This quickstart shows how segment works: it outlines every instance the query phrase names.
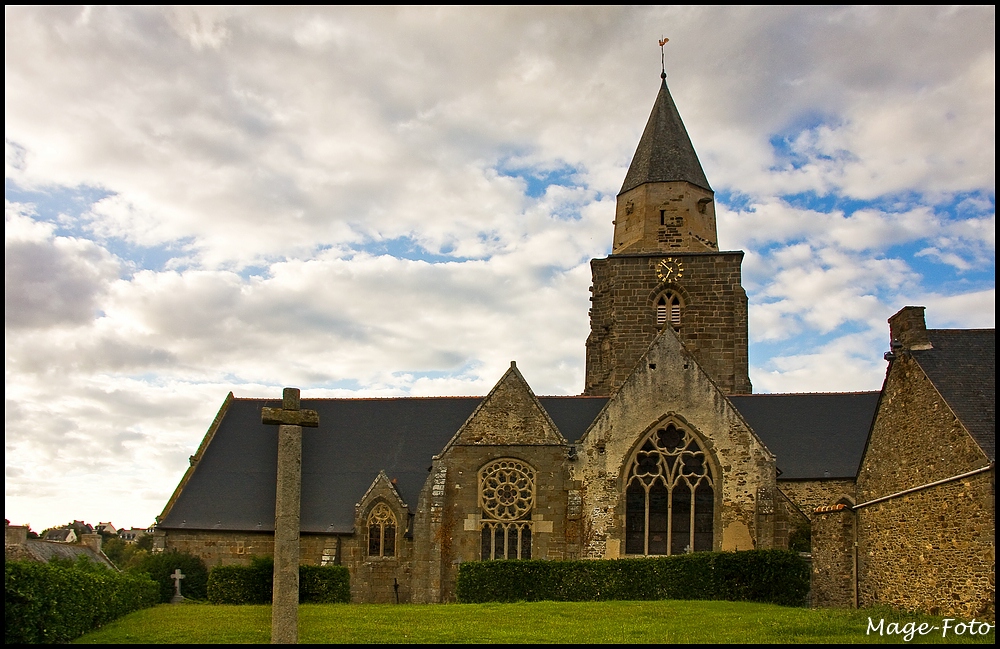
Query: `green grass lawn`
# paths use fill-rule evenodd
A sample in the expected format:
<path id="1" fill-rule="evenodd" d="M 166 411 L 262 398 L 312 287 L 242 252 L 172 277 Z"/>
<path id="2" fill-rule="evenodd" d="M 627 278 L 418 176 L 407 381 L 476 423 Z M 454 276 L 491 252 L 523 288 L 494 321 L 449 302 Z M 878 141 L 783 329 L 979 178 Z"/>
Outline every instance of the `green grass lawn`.
<path id="1" fill-rule="evenodd" d="M 905 614 L 886 609 L 855 611 L 798 609 L 765 604 L 706 601 L 660 601 L 652 602 L 621 602 L 416 605 L 302 605 L 300 609 L 300 641 L 304 643 L 465 643 L 470 642 L 509 643 L 693 643 L 814 643 L 903 642 L 901 635 L 887 637 L 866 634 L 869 618 L 891 622 L 926 622 L 931 626 L 942 626 L 941 618 Z M 137 612 L 77 640 L 82 643 L 269 643 L 270 606 L 161 605 Z M 940 630 L 924 636 L 915 635 L 914 642 L 994 642 L 994 630 L 985 636 L 956 635 L 951 631 L 945 639 Z"/>

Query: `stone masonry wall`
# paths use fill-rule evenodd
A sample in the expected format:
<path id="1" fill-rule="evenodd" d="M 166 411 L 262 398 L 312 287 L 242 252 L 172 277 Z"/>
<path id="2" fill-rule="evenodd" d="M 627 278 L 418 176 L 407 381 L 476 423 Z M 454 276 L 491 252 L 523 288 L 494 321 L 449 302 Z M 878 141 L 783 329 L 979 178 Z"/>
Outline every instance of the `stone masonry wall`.
<path id="1" fill-rule="evenodd" d="M 592 284 L 591 333 L 587 342 L 586 380 L 584 395 L 609 395 L 622 384 L 661 329 L 656 322 L 655 300 L 667 289 L 675 291 L 683 300 L 679 337 L 705 370 L 725 393 L 748 393 L 752 391 L 748 375 L 747 298 L 741 284 L 742 251 L 717 253 L 690 253 L 618 255 L 592 260 Z M 682 267 L 681 276 L 664 283 L 657 274 L 657 263 L 669 257 Z"/>
<path id="2" fill-rule="evenodd" d="M 439 602 L 454 601 L 458 565 L 465 561 L 479 561 L 482 555 L 481 526 L 481 510 L 479 498 L 479 469 L 496 459 L 513 458 L 529 464 L 535 471 L 535 490 L 534 505 L 531 516 L 532 528 L 531 559 L 561 560 L 566 558 L 567 481 L 567 446 L 504 446 L 454 445 L 435 463 L 438 468 L 446 468 L 448 479 L 445 487 L 444 506 L 442 513 L 441 531 L 431 543 L 440 545 L 442 551 Z M 447 531 L 447 544 L 442 542 Z"/>
<path id="3" fill-rule="evenodd" d="M 818 512 L 810 512 L 812 516 L 812 552 L 811 605 L 816 607 L 850 608 L 854 606 L 854 537 L 855 514 L 843 505 L 821 507 Z"/>
<path id="4" fill-rule="evenodd" d="M 413 524 L 414 534 L 414 551 L 412 587 L 412 603 L 437 603 L 441 601 L 442 579 L 445 564 L 451 555 L 450 540 L 452 535 L 453 517 L 447 514 L 448 469 L 435 457 L 425 484 L 418 499 L 418 505 Z"/>
<path id="5" fill-rule="evenodd" d="M 480 498 L 480 470 L 495 460 L 510 458 L 530 465 L 535 477 L 531 515 L 531 558 L 556 560 L 567 558 L 567 518 L 570 486 L 567 467 L 570 447 L 535 396 L 512 362 L 511 368 L 484 399 L 439 456 L 435 457 L 417 509 L 415 523 L 414 602 L 454 602 L 458 566 L 461 562 L 482 560 L 482 504 Z"/>
<path id="6" fill-rule="evenodd" d="M 903 496 L 858 510 L 859 578 L 859 606 L 882 604 L 960 617 L 994 618 L 995 592 L 995 519 L 994 476 L 993 471 Z M 987 459 L 912 357 L 905 353 L 899 355 L 890 368 L 876 420 L 858 479 L 858 499 L 861 503 L 989 465 Z"/>
<path id="7" fill-rule="evenodd" d="M 395 556 L 389 557 L 373 557 L 368 555 L 367 538 L 364 534 L 359 534 L 358 542 L 345 544 L 342 551 L 342 563 L 349 568 L 351 575 L 351 600 L 355 603 L 395 603 L 397 585 L 399 602 L 408 604 L 411 600 L 411 582 L 413 545 L 412 540 L 404 537 L 403 529 L 397 528 Z"/>
<path id="8" fill-rule="evenodd" d="M 856 493 L 855 480 L 849 479 L 783 480 L 778 478 L 778 487 L 806 516 L 812 519 L 816 508 L 835 504 L 842 498 L 846 497 L 850 499 L 852 503 L 856 502 Z"/>
<path id="9" fill-rule="evenodd" d="M 190 553 L 203 559 L 210 569 L 222 565 L 248 565 L 254 556 L 273 556 L 274 552 L 273 534 L 268 532 L 213 531 L 201 530 L 171 530 L 160 530 L 157 534 L 162 534 L 162 549 L 173 550 Z M 331 559 L 336 556 L 339 548 L 342 555 L 349 546 L 358 542 L 351 536 L 303 534 L 300 538 L 300 559 L 302 564 L 311 565 L 323 565 L 324 555 Z"/>
<path id="10" fill-rule="evenodd" d="M 616 203 L 616 213 L 612 253 L 683 252 L 718 251 L 714 196 L 712 192 L 687 182 L 681 181 L 644 183 L 618 196 Z"/>

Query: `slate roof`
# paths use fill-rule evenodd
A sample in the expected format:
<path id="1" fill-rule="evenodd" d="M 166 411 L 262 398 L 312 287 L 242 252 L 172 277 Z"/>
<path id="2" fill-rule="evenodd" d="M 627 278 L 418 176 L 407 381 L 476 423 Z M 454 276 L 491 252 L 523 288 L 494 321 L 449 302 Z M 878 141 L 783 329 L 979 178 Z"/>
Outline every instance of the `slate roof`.
<path id="1" fill-rule="evenodd" d="M 416 507 L 432 461 L 480 403 L 483 397 L 443 397 L 439 398 L 302 399 L 302 407 L 319 411 L 320 428 L 303 428 L 302 531 L 317 533 L 351 533 L 354 521 L 354 506 L 383 469 L 411 510 Z M 277 455 L 275 427 L 260 424 L 261 406 L 280 407 L 280 400 L 233 399 L 184 486 L 158 525 L 165 529 L 273 531 Z M 856 474 L 878 398 L 878 392 L 836 394 L 733 395 L 730 400 L 777 458 L 782 479 L 853 478 Z M 607 397 L 538 397 L 566 440 L 578 441 L 607 401 Z"/>
<path id="2" fill-rule="evenodd" d="M 57 529 L 51 529 L 46 531 L 44 539 L 46 541 L 67 543 L 71 532 L 75 533 L 74 531 L 68 528 L 61 528 Z"/>
<path id="3" fill-rule="evenodd" d="M 645 183 L 658 182 L 686 181 L 703 188 L 712 191 L 682 120 L 667 87 L 664 74 L 659 92 L 619 194 Z"/>
<path id="4" fill-rule="evenodd" d="M 912 355 L 956 415 L 991 461 L 995 461 L 995 329 L 976 329 L 970 330 L 948 329 L 928 329 L 927 334 L 933 348 L 928 350 L 913 350 Z"/>
<path id="5" fill-rule="evenodd" d="M 303 429 L 301 529 L 305 532 L 349 533 L 353 529 L 354 507 L 381 470 L 385 471 L 412 512 L 428 474 L 429 465 L 478 405 L 483 397 L 446 397 L 440 398 L 302 399 L 302 408 L 319 412 L 320 427 Z M 261 424 L 260 411 L 263 406 L 280 407 L 280 400 L 233 399 L 179 495 L 158 526 L 165 529 L 273 530 L 277 456 L 276 427 Z M 566 439 L 578 440 L 607 400 L 602 397 L 542 397 L 538 398 Z"/>
<path id="6" fill-rule="evenodd" d="M 88 560 L 114 570 L 118 570 L 103 552 L 96 551 L 87 545 L 79 544 L 69 544 L 64 542 L 32 539 L 28 539 L 23 543 L 16 546 L 5 547 L 5 557 L 14 560 L 26 560 L 47 563 L 54 559 L 75 561 L 81 556 L 85 556 Z"/>
<path id="7" fill-rule="evenodd" d="M 820 393 L 732 395 L 728 398 L 776 457 L 780 479 L 855 478 L 861 461 L 870 427 L 877 407 L 880 392 L 857 392 L 853 393 Z"/>

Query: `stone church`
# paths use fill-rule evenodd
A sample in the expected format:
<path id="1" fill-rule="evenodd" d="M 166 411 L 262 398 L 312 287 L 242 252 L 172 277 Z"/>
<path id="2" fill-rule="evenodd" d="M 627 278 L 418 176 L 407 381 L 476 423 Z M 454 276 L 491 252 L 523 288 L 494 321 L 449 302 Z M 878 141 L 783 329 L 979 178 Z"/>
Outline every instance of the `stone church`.
<path id="1" fill-rule="evenodd" d="M 617 200 L 611 255 L 592 261 L 591 332 L 586 342 L 586 379 L 581 397 L 536 396 L 514 362 L 486 397 L 303 399 L 302 406 L 319 412 L 321 426 L 303 431 L 301 553 L 303 563 L 347 565 L 356 602 L 453 602 L 459 563 L 478 560 L 610 558 L 783 547 L 815 523 L 829 546 L 817 570 L 827 605 L 855 605 L 864 577 L 857 568 L 853 520 L 830 523 L 828 512 L 847 510 L 870 494 L 858 492 L 878 466 L 858 477 L 864 459 L 888 452 L 870 439 L 877 412 L 892 408 L 883 393 L 753 395 L 748 373 L 747 295 L 741 285 L 742 251 L 719 251 L 713 193 L 668 89 L 665 75 Z M 275 430 L 261 423 L 261 407 L 280 405 L 280 400 L 235 398 L 230 392 L 155 526 L 158 548 L 190 551 L 214 565 L 248 562 L 252 556 L 272 555 L 277 453 Z M 993 389 L 989 388 L 989 412 L 964 457 L 993 485 Z M 977 546 L 978 555 L 993 553 L 993 496 L 972 508 L 989 530 L 988 549 Z M 989 351 L 990 387 L 995 352 Z"/>

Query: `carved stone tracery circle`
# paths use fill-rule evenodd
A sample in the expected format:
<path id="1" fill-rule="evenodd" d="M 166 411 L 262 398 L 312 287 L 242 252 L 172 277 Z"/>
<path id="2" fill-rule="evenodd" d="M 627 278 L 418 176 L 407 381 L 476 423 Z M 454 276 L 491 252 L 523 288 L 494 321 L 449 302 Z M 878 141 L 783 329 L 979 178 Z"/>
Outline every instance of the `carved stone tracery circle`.
<path id="1" fill-rule="evenodd" d="M 379 502 L 376 507 L 370 512 L 368 522 L 369 526 L 376 525 L 380 525 L 384 526 L 391 525 L 395 525 L 395 517 L 389 507 L 385 503 Z"/>
<path id="2" fill-rule="evenodd" d="M 481 472 L 481 503 L 485 514 L 498 520 L 518 520 L 529 514 L 533 506 L 534 486 L 534 470 L 525 463 L 515 460 L 506 459 L 497 461 L 484 468 Z"/>

